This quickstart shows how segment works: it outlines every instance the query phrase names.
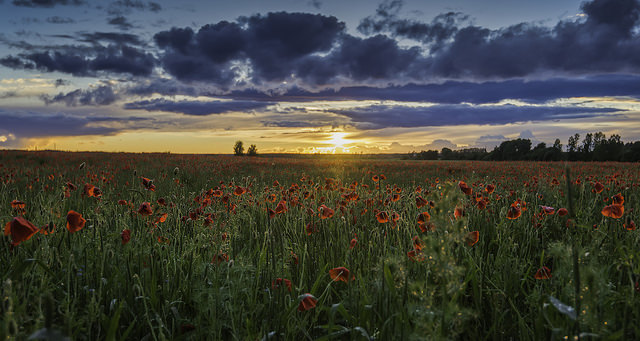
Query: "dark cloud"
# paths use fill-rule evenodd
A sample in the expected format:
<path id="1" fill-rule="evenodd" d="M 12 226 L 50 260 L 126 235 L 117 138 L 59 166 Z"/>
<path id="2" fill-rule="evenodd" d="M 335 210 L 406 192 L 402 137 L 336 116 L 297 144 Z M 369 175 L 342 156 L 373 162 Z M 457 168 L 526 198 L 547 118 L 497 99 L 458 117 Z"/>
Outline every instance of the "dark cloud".
<path id="1" fill-rule="evenodd" d="M 81 51 L 73 52 L 39 52 L 23 54 L 19 58 L 11 56 L 0 59 L 0 64 L 15 69 L 35 69 L 48 72 L 60 72 L 67 73 L 77 76 L 95 76 L 100 73 L 128 74 L 132 76 L 146 76 L 150 75 L 155 64 L 155 57 L 139 49 L 125 45 L 108 45 L 110 46 L 96 48 L 94 52 L 85 54 Z"/>
<path id="2" fill-rule="evenodd" d="M 55 103 L 63 103 L 69 106 L 75 106 L 79 105 L 90 106 L 109 105 L 116 101 L 119 97 L 110 86 L 103 85 L 95 88 L 85 90 L 79 89 L 66 93 L 60 93 L 54 96 L 43 95 L 41 98 L 47 105 Z"/>
<path id="3" fill-rule="evenodd" d="M 49 23 L 56 24 L 68 24 L 75 23 L 75 20 L 71 18 L 67 17 L 54 16 L 50 17 L 47 17 L 46 21 Z"/>
<path id="4" fill-rule="evenodd" d="M 2 129 L 14 135 L 18 138 L 25 138 L 55 136 L 71 136 L 94 135 L 108 135 L 118 132 L 115 128 L 95 126 L 91 124 L 93 121 L 91 117 L 81 117 L 57 113 L 18 112 L 0 109 L 0 121 L 3 122 Z M 110 118 L 111 121 L 126 120 L 126 118 L 122 119 Z"/>
<path id="5" fill-rule="evenodd" d="M 62 79 L 56 79 L 55 83 L 55 87 L 64 86 L 69 85 L 70 83 L 69 81 Z"/>
<path id="6" fill-rule="evenodd" d="M 204 116 L 205 115 L 219 114 L 238 111 L 243 112 L 258 110 L 273 104 L 268 102 L 240 101 L 173 101 L 162 99 L 149 100 L 127 103 L 124 106 L 125 109 L 131 109 L 151 111 L 160 111 L 182 113 L 188 115 Z"/>
<path id="7" fill-rule="evenodd" d="M 53 7 L 59 5 L 66 5 L 77 6 L 86 4 L 86 1 L 82 0 L 12 0 L 12 4 L 16 6 L 27 7 L 33 7 L 31 8 L 39 7 L 43 7 L 48 8 Z"/>
<path id="8" fill-rule="evenodd" d="M 156 34 L 155 39 L 158 46 L 164 50 L 162 62 L 166 70 L 176 78 L 187 81 L 207 81 L 224 85 L 228 85 L 240 76 L 242 71 L 233 62 L 249 61 L 252 71 L 250 78 L 255 84 L 267 81 L 278 81 L 290 78 L 301 62 L 312 55 L 329 51 L 334 45 L 338 36 L 344 31 L 344 23 L 340 22 L 334 17 L 301 13 L 279 12 L 240 18 L 238 22 L 222 21 L 216 24 L 203 26 L 196 32 L 188 28 L 176 28 Z"/>
<path id="9" fill-rule="evenodd" d="M 376 15 L 367 17 L 360 22 L 358 29 L 361 33 L 366 34 L 388 33 L 394 37 L 406 38 L 428 44 L 432 44 L 431 49 L 432 51 L 436 50 L 446 41 L 453 37 L 455 33 L 459 30 L 459 26 L 469 20 L 469 16 L 463 14 L 458 12 L 449 12 L 437 15 L 430 23 L 426 23 L 399 17 L 399 12 L 403 4 L 401 0 L 388 0 L 380 4 L 376 11 Z"/>
<path id="10" fill-rule="evenodd" d="M 586 17 L 560 21 L 553 27 L 523 23 L 495 30 L 469 25 L 467 16 L 456 12 L 444 13 L 427 22 L 401 18 L 398 13 L 401 1 L 384 2 L 374 15 L 363 20 L 359 28 L 362 32 L 375 35 L 362 38 L 346 33 L 344 25 L 332 16 L 280 12 L 241 18 L 234 22 L 223 21 L 202 27 L 197 31 L 188 28 L 175 28 L 157 33 L 154 40 L 162 50 L 161 60 L 166 72 L 183 81 L 200 81 L 226 88 L 233 86 L 242 87 L 271 88 L 284 82 L 315 90 L 324 86 L 340 87 L 367 83 L 382 86 L 441 82 L 451 80 L 478 82 L 519 78 L 534 79 L 550 74 L 568 77 L 610 73 L 640 73 L 640 46 L 639 23 L 640 3 L 636 0 L 593 0 L 582 5 Z M 415 39 L 421 45 L 410 47 L 398 45 L 397 38 Z"/>
<path id="11" fill-rule="evenodd" d="M 332 110 L 331 112 L 348 117 L 355 123 L 365 127 L 376 129 L 390 127 L 408 127 L 448 126 L 474 124 L 492 125 L 551 120 L 585 118 L 595 117 L 621 111 L 613 108 L 599 108 L 544 106 L 487 105 L 477 106 L 462 104 L 441 104 L 427 107 L 414 107 L 395 105 L 375 105 L 366 107 L 343 110 Z"/>
<path id="12" fill-rule="evenodd" d="M 320 9 L 322 6 L 322 1 L 318 0 L 309 0 L 308 3 L 310 5 L 317 9 Z"/>
<path id="13" fill-rule="evenodd" d="M 122 30 L 128 30 L 132 28 L 133 28 L 133 24 L 132 24 L 128 21 L 126 17 L 122 16 L 116 16 L 118 17 L 108 18 L 106 22 L 110 25 L 115 26 Z"/>
<path id="14" fill-rule="evenodd" d="M 443 103 L 448 103 L 452 104 L 465 102 L 478 104 L 498 102 L 505 99 L 516 99 L 532 103 L 542 103 L 559 98 L 578 97 L 623 96 L 640 96 L 640 76 L 626 75 L 601 75 L 577 78 L 554 78 L 543 80 L 533 80 L 529 81 L 521 79 L 500 81 L 472 82 L 450 81 L 437 84 L 411 84 L 400 86 L 376 87 L 359 86 L 353 87 L 344 87 L 338 90 L 326 89 L 314 92 L 297 87 L 290 88 L 280 92 L 267 92 L 254 89 L 248 89 L 230 92 L 229 97 L 256 100 L 301 102 L 319 100 L 386 100 Z"/>
<path id="15" fill-rule="evenodd" d="M 123 13 L 127 13 L 132 10 L 145 11 L 158 12 L 162 10 L 162 7 L 159 3 L 151 1 L 129 0 L 119 0 L 115 1 L 111 1 L 108 6 L 107 10 L 110 15 L 122 15 Z"/>

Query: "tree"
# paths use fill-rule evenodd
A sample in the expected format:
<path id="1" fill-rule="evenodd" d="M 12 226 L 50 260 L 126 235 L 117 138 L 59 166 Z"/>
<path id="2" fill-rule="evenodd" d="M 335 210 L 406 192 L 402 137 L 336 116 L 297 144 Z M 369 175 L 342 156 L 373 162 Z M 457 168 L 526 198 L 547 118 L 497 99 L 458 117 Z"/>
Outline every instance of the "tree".
<path id="1" fill-rule="evenodd" d="M 243 142 L 241 141 L 236 141 L 235 145 L 234 146 L 234 155 L 238 156 L 242 156 L 244 153 L 244 149 Z"/>
<path id="2" fill-rule="evenodd" d="M 250 146 L 247 151 L 247 155 L 250 156 L 257 156 L 257 148 L 255 144 L 250 145 Z"/>
<path id="3" fill-rule="evenodd" d="M 555 143 L 554 141 L 553 148 L 559 149 L 557 150 L 562 151 L 562 148 L 563 146 L 560 140 L 561 139 L 556 138 Z"/>

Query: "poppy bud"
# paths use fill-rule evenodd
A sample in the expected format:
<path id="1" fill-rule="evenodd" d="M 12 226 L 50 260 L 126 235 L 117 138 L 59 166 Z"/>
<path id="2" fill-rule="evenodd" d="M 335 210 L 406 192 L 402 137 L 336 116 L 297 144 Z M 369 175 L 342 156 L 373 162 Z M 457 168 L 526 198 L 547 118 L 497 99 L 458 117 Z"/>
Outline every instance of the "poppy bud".
<path id="1" fill-rule="evenodd" d="M 177 175 L 179 172 L 179 167 L 175 167 L 173 171 L 174 175 Z"/>
<path id="2" fill-rule="evenodd" d="M 86 165 L 86 164 L 87 163 L 83 162 L 79 165 L 79 169 L 83 169 Z"/>

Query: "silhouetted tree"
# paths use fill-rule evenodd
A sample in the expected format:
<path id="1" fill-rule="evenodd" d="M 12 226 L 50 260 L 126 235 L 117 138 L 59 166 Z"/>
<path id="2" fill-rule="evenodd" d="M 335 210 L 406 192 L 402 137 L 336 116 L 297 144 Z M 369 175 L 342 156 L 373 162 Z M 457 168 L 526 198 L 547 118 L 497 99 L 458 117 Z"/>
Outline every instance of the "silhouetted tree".
<path id="1" fill-rule="evenodd" d="M 250 146 L 247 151 L 247 155 L 250 156 L 257 156 L 257 148 L 255 144 L 250 145 Z"/>
<path id="2" fill-rule="evenodd" d="M 234 146 L 234 155 L 238 156 L 242 156 L 244 153 L 244 149 L 243 142 L 241 141 L 236 141 L 235 145 Z"/>

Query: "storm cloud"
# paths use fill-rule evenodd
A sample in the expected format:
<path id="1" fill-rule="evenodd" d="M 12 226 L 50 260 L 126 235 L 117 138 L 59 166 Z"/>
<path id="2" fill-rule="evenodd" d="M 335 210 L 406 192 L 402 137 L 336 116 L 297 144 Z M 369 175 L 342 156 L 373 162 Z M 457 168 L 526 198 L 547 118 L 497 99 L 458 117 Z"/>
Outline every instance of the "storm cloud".
<path id="1" fill-rule="evenodd" d="M 233 112 L 247 112 L 266 108 L 268 106 L 273 105 L 273 103 L 265 102 L 243 101 L 175 101 L 161 99 L 148 100 L 128 103 L 124 105 L 124 109 L 130 109 L 152 111 L 160 111 L 180 113 L 188 115 L 193 115 L 200 116 Z"/>

